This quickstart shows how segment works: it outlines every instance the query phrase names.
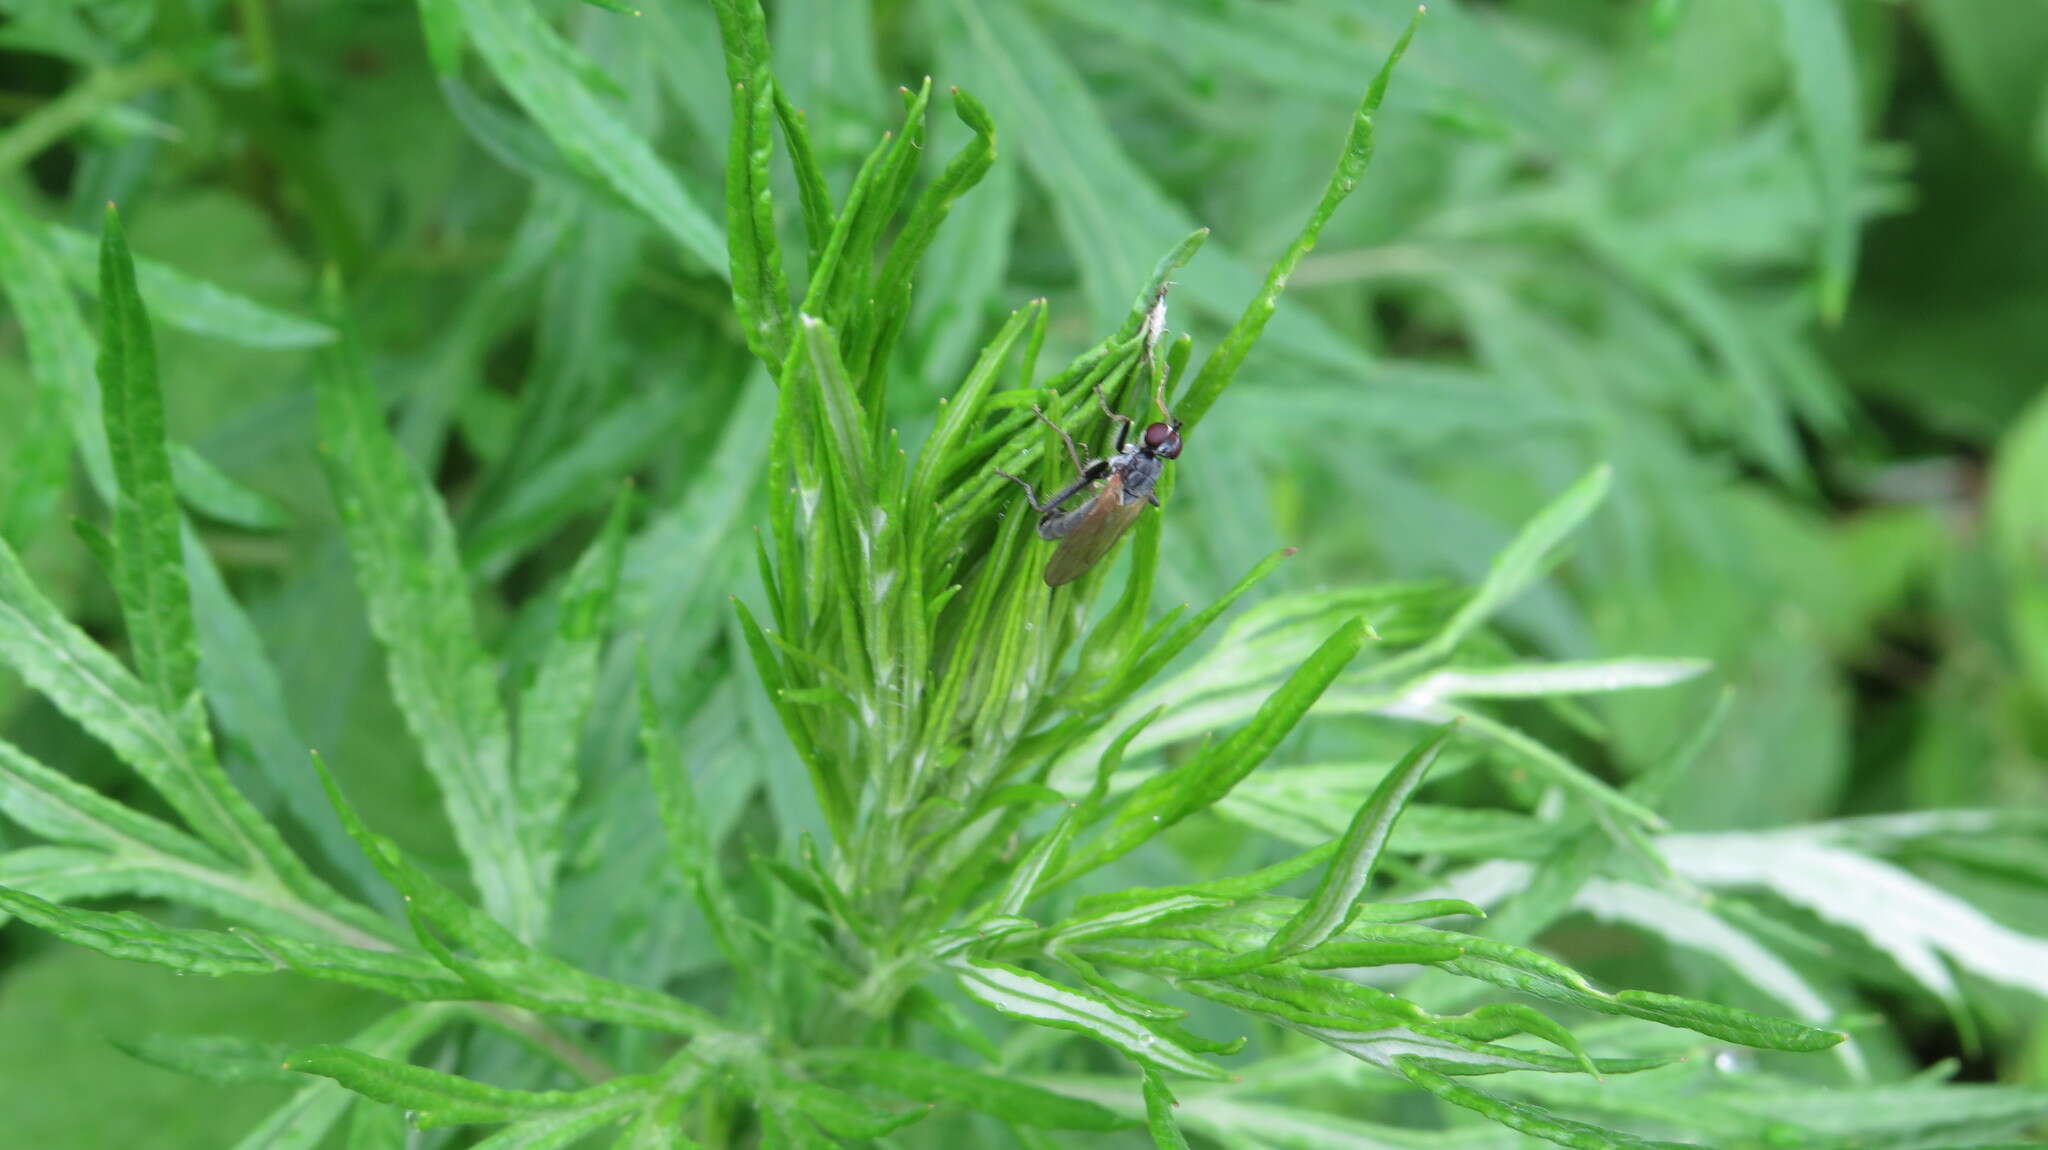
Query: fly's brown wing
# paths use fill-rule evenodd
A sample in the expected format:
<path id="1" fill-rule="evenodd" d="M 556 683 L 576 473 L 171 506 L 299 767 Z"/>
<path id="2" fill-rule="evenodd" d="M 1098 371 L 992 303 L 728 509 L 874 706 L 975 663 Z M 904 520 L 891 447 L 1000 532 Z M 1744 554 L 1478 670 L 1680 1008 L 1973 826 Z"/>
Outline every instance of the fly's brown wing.
<path id="1" fill-rule="evenodd" d="M 1103 557 L 1147 505 L 1142 499 L 1126 503 L 1123 498 L 1121 475 L 1112 475 L 1079 522 L 1063 537 L 1046 567 L 1043 578 L 1048 586 L 1056 587 L 1077 579 L 1091 568 Z"/>

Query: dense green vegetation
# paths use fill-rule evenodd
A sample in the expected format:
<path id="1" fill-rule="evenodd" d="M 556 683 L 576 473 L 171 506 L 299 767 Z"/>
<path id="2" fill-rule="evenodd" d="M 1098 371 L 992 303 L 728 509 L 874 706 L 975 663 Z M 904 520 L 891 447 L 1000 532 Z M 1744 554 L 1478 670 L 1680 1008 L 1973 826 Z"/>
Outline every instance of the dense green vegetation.
<path id="1" fill-rule="evenodd" d="M 549 0 L 0 0 L 0 867 L 0 1129 L 37 1147 L 1047 1147 L 1991 1147 L 2048 1134 L 2048 86 L 2048 6 L 2033 0 L 1539 0 L 1411 6 L 1379 0 L 671 0 L 644 7 Z M 1034 515 L 996 469 L 1057 489 L 1074 467 L 1033 406 L 1097 453 L 1163 389 L 1187 444 L 1116 551 L 1076 583 L 1048 589 Z"/>

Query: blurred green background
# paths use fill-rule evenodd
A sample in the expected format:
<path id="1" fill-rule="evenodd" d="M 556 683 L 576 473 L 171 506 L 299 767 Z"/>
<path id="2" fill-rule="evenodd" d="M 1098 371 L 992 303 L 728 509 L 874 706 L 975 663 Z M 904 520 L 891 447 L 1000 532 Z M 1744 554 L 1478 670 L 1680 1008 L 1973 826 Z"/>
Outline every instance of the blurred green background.
<path id="1" fill-rule="evenodd" d="M 1613 711 L 1603 770 L 1626 777 L 1668 751 L 1723 686 L 1735 688 L 1729 720 L 1667 809 L 1681 830 L 1755 829 L 1874 812 L 2048 806 L 2048 82 L 2048 5 L 2035 0 L 1523 0 L 1434 4 L 1387 102 L 1373 171 L 1295 277 L 1277 322 L 1182 463 L 1163 578 L 1165 602 L 1211 597 L 1273 545 L 1303 547 L 1279 579 L 1300 587 L 1386 577 L 1475 576 L 1519 521 L 1596 460 L 1613 462 L 1616 488 L 1565 575 L 1515 606 L 1505 626 L 1519 648 L 1556 655 L 1704 655 L 1716 675 Z M 318 469 L 308 368 L 322 270 L 338 276 L 402 439 L 450 500 L 487 616 L 517 654 L 531 596 L 578 551 L 620 479 L 631 476 L 685 547 L 640 549 L 626 591 L 644 625 L 682 645 L 708 699 L 758 724 L 762 708 L 712 625 L 750 556 L 767 426 L 721 278 L 691 229 L 721 212 L 727 95 L 708 3 L 648 0 L 637 17 L 554 0 L 487 7 L 555 20 L 598 66 L 579 78 L 655 145 L 655 194 L 622 194 L 473 59 L 436 71 L 416 6 L 396 0 L 0 0 L 0 195 L 7 243 L 51 254 L 88 289 L 97 215 L 117 200 L 139 257 L 263 305 L 259 310 L 171 280 L 152 297 L 172 435 L 189 449 L 204 536 L 280 665 L 290 729 L 353 770 L 369 820 L 426 858 L 453 858 L 435 801 L 388 699 Z M 1173 292 L 1175 325 L 1213 342 L 1319 192 L 1353 106 L 1409 8 L 1376 0 L 784 0 L 769 4 L 780 76 L 807 117 L 836 187 L 896 114 L 899 83 L 969 87 L 997 118 L 1001 159 L 937 240 L 899 356 L 891 416 L 914 440 L 992 325 L 1031 297 L 1052 300 L 1051 361 L 1096 339 L 1163 251 L 1197 225 L 1214 234 Z M 364 999 L 304 982 L 201 983 L 89 956 L 15 926 L 0 932 L 0 1110 L 13 1145 L 227 1145 L 288 1089 L 271 1083 L 197 1087 L 131 1061 L 107 1040 L 161 1029 L 243 1033 L 278 1043 L 333 1038 L 369 1017 Z M 75 619 L 111 639 L 119 613 L 66 517 L 96 514 L 51 378 L 34 370 L 19 325 L 0 318 L 0 528 Z M 1887 1057 L 1902 1070 L 1956 1056 L 1965 1080 L 2048 1083 L 2040 987 L 1968 976 L 1947 1003 L 1879 961 L 1852 979 L 1905 1038 Z M 1924 841 L 1914 871 L 2013 929 L 2048 934 L 2048 849 L 1958 835 Z M 0 733 L 96 786 L 147 803 L 106 754 L 10 678 L 0 680 Z M 656 874 L 650 822 L 626 767 L 594 776 L 580 850 Z M 803 776 L 740 732 L 724 743 L 727 815 L 759 787 L 785 813 Z M 590 910 L 590 943 L 690 949 L 662 933 L 653 878 L 644 901 Z M 242 777 L 274 805 L 254 748 L 230 748 Z"/>

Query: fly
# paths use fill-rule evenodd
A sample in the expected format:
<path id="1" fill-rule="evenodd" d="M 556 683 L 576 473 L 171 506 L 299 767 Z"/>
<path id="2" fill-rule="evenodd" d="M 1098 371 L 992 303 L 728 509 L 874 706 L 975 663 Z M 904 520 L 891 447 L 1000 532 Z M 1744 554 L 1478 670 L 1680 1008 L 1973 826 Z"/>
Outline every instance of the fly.
<path id="1" fill-rule="evenodd" d="M 1072 437 L 1034 406 L 1034 414 L 1061 436 L 1080 476 L 1050 498 L 1042 500 L 1028 481 L 999 470 L 995 473 L 1023 487 L 1030 505 L 1040 516 L 1035 530 L 1042 539 L 1060 541 L 1043 574 L 1046 585 L 1056 587 L 1077 579 L 1102 559 L 1148 503 L 1159 506 L 1155 488 L 1165 462 L 1177 458 L 1181 450 L 1180 422 L 1164 407 L 1164 378 L 1154 399 L 1166 421 L 1149 423 L 1134 444 L 1129 433 L 1136 420 L 1112 411 L 1100 386 L 1095 391 L 1103 413 L 1117 426 L 1116 450 L 1109 458 L 1084 461 Z M 1093 485 L 1095 489 L 1087 501 L 1069 509 L 1066 505 Z"/>

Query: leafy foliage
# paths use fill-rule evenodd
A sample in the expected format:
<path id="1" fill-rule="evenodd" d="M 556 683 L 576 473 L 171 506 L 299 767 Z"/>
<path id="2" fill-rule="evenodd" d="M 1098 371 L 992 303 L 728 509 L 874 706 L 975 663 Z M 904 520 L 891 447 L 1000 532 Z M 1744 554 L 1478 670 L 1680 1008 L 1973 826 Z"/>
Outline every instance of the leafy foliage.
<path id="1" fill-rule="evenodd" d="M 1874 215 L 1903 203 L 1895 154 L 1868 139 L 1875 99 L 1910 86 L 1873 42 L 1919 19 L 1999 147 L 2032 146 L 1969 4 L 1882 15 L 1825 0 L 1612 6 L 1095 5 L 1049 0 L 538 6 L 523 0 L 431 0 L 322 14 L 256 2 L 18 12 L 4 49 L 79 66 L 72 86 L 0 132 L 0 280 L 22 338 L 0 525 L 0 658 L 19 678 L 0 755 L 0 913 L 59 943 L 191 975 L 311 979 L 381 1003 L 370 1026 L 310 1044 L 114 1027 L 121 1055 L 226 1089 L 290 1089 L 241 1146 L 1153 1145 L 1995 1145 L 2048 1122 L 2038 1048 L 2048 941 L 2023 928 L 2048 887 L 2039 791 L 2042 408 L 1985 385 L 1954 405 L 1856 389 L 1861 317 L 1897 304 Z M 1189 440 L 1110 557 L 1060 588 L 1009 472 L 1050 491 L 1154 406 Z M 1996 429 L 1985 540 L 1963 539 L 1904 484 L 1874 426 L 1900 412 L 1921 427 Z M 1896 654 L 1887 630 L 1928 597 L 1950 622 L 1924 702 L 1845 701 L 1845 671 Z M 1910 1045 L 1953 1030 L 2014 1082 L 1952 1083 Z M 884 116 L 875 77 L 934 71 Z"/>

